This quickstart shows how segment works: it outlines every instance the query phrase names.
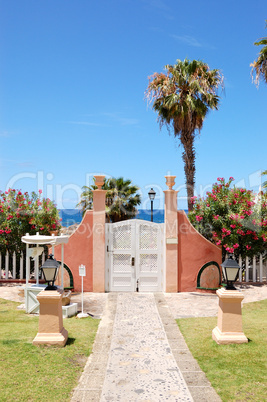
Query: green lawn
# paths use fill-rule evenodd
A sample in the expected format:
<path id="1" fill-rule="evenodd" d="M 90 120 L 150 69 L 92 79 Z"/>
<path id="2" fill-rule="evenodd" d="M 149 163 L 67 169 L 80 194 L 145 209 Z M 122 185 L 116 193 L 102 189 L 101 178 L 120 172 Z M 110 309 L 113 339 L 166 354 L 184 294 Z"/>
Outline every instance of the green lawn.
<path id="1" fill-rule="evenodd" d="M 197 318 L 179 319 L 177 322 L 191 352 L 198 362 L 200 366 L 223 401 L 267 401 L 267 300 L 259 302 L 245 304 L 242 310 L 243 330 L 249 340 L 248 344 L 218 345 L 212 339 L 212 330 L 217 324 L 217 317 L 207 318 Z"/>
<path id="2" fill-rule="evenodd" d="M 67 329 L 69 337 L 65 348 L 43 346 L 38 347 L 31 344 L 38 331 L 38 326 L 39 316 L 25 315 L 25 311 L 17 310 L 18 303 L 0 299 L 0 370 L 1 376 L 0 401 L 62 401 L 67 402 L 70 398 L 72 389 L 76 386 L 92 347 L 99 321 L 90 317 L 81 319 L 75 317 L 64 319 L 64 327 Z"/>

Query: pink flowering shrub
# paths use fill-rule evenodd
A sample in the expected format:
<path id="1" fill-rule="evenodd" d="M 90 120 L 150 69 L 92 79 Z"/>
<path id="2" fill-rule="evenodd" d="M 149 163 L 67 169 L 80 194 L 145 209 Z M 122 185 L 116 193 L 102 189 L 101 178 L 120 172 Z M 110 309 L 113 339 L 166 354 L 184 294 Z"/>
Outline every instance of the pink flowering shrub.
<path id="1" fill-rule="evenodd" d="M 205 237 L 217 245 L 222 246 L 223 256 L 228 252 L 236 255 L 249 256 L 259 253 L 266 253 L 267 249 L 267 193 L 260 192 L 257 200 L 252 191 L 241 188 L 229 188 L 234 179 L 231 177 L 227 182 L 222 178 L 217 178 L 218 182 L 213 185 L 211 192 L 207 192 L 207 197 L 204 199 L 193 197 L 193 209 L 189 214 L 189 218 L 194 227 Z"/>
<path id="2" fill-rule="evenodd" d="M 51 233 L 51 231 L 57 231 L 60 227 L 59 215 L 56 207 L 52 201 L 46 198 L 41 199 L 41 189 L 38 195 L 33 191 L 30 195 L 14 189 L 10 189 L 5 192 L 0 192 L 0 252 L 5 253 L 7 249 L 10 253 L 14 251 L 19 252 L 25 248 L 25 246 L 21 241 L 21 237 L 27 234 L 36 234 L 37 231 L 41 234 L 47 235 Z"/>

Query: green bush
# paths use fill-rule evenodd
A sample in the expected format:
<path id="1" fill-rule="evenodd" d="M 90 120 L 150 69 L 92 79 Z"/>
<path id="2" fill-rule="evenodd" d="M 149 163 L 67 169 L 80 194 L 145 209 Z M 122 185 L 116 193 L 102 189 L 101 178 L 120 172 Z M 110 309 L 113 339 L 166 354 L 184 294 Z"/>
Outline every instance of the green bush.
<path id="1" fill-rule="evenodd" d="M 49 235 L 53 231 L 58 231 L 60 227 L 59 213 L 55 205 L 50 199 L 41 198 L 42 191 L 40 189 L 38 194 L 32 191 L 31 196 L 28 192 L 22 193 L 20 190 L 10 189 L 5 192 L 0 192 L 0 252 L 4 253 L 7 251 L 10 253 L 14 252 L 19 253 L 25 248 L 25 244 L 21 242 L 21 237 L 27 234 L 27 233 L 31 235 L 37 232 L 44 235 Z"/>
<path id="2" fill-rule="evenodd" d="M 260 192 L 257 196 L 251 191 L 242 188 L 230 187 L 234 179 L 231 177 L 227 182 L 222 178 L 217 178 L 218 182 L 213 185 L 211 192 L 207 192 L 207 197 L 204 199 L 193 197 L 193 209 L 189 214 L 189 219 L 196 229 L 205 237 L 217 245 L 222 247 L 224 256 L 226 252 L 244 256 L 251 256 L 258 253 L 266 253 L 267 239 L 267 193 Z"/>

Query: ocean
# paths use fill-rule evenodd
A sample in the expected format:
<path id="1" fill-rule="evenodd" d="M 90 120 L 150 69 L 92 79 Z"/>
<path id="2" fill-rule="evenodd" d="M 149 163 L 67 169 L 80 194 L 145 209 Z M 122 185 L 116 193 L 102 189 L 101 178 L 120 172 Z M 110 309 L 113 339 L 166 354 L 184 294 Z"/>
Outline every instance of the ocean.
<path id="1" fill-rule="evenodd" d="M 63 227 L 68 227 L 74 224 L 80 223 L 82 219 L 82 214 L 80 210 L 76 209 L 63 209 L 59 211 L 60 218 L 62 219 L 61 223 Z M 155 209 L 153 212 L 153 221 L 157 223 L 163 223 L 164 221 L 164 210 L 159 209 Z M 150 221 L 151 219 L 151 210 L 141 209 L 139 211 L 138 209 L 138 214 L 136 215 L 136 219 L 140 219 Z"/>
<path id="2" fill-rule="evenodd" d="M 59 210 L 59 215 L 61 219 L 61 225 L 64 227 L 68 227 L 74 224 L 80 223 L 82 219 L 82 214 L 80 210 L 78 209 L 61 209 L 63 210 Z"/>
<path id="3" fill-rule="evenodd" d="M 74 224 L 80 223 L 82 219 L 82 214 L 80 210 L 76 209 L 62 209 L 59 213 L 61 219 L 62 219 L 61 223 L 63 227 L 68 227 Z M 155 209 L 153 212 L 153 221 L 156 223 L 163 223 L 164 221 L 164 210 L 162 209 Z M 151 219 L 151 211 L 149 210 L 144 209 L 140 209 L 139 208 L 137 216 L 136 214 L 136 219 L 140 219 L 150 221 Z M 185 210 L 186 214 L 189 211 Z"/>

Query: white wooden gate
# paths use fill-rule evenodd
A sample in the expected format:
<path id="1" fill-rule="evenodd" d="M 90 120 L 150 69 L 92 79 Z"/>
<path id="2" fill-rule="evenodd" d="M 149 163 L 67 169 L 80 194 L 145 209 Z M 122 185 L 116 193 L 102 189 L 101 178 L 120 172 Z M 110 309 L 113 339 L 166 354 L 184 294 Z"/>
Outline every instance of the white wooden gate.
<path id="1" fill-rule="evenodd" d="M 164 224 L 159 224 L 146 221 L 133 219 L 106 225 L 106 291 L 163 291 L 164 269 L 163 242 Z"/>

